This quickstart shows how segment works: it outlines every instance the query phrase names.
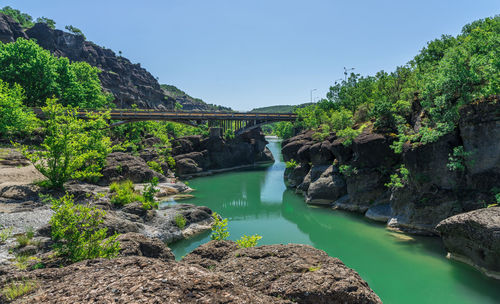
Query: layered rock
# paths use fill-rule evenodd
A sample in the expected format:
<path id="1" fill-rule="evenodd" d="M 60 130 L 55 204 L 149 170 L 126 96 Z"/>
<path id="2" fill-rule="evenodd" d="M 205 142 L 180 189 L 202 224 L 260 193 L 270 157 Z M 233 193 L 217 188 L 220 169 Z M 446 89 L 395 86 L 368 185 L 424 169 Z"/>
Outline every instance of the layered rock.
<path id="1" fill-rule="evenodd" d="M 348 268 L 340 260 L 328 256 L 325 252 L 306 245 L 291 244 L 285 245 L 272 245 L 249 248 L 238 249 L 234 242 L 224 241 L 212 241 L 199 247 L 185 257 L 182 261 L 194 265 L 199 265 L 206 269 L 222 274 L 237 284 L 242 284 L 262 294 L 291 300 L 298 303 L 382 303 L 378 297 L 354 270 Z"/>
<path id="2" fill-rule="evenodd" d="M 490 275 L 500 279 L 500 207 L 493 207 L 473 211 L 453 216 L 442 221 L 438 224 L 436 228 L 439 232 L 446 248 L 452 257 L 472 264 Z"/>
<path id="3" fill-rule="evenodd" d="M 199 135 L 180 138 L 172 142 L 172 154 L 176 162 L 176 173 L 180 176 L 191 176 L 199 174 L 203 172 L 230 168 L 248 165 L 252 165 L 259 162 L 270 162 L 274 161 L 271 153 L 266 146 L 267 142 L 259 127 L 243 134 L 232 140 L 226 140 L 219 136 L 203 137 Z"/>

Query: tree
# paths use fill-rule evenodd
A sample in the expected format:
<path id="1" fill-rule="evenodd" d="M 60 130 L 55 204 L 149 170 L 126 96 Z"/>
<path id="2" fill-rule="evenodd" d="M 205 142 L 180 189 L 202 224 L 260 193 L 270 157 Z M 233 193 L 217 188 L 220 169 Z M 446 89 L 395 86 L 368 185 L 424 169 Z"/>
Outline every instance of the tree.
<path id="1" fill-rule="evenodd" d="M 36 19 L 36 23 L 45 23 L 49 28 L 54 29 L 55 29 L 55 26 L 56 22 L 52 19 L 45 17 L 40 17 Z"/>
<path id="2" fill-rule="evenodd" d="M 29 28 L 33 26 L 33 19 L 30 15 L 25 13 L 21 13 L 20 11 L 9 6 L 4 6 L 0 11 L 0 13 L 2 13 L 11 17 L 16 21 L 21 24 L 21 26 L 25 28 Z"/>
<path id="3" fill-rule="evenodd" d="M 23 103 L 24 95 L 22 88 L 19 85 L 15 84 L 11 87 L 0 79 L 0 137 L 6 137 L 11 134 L 20 134 L 27 133 L 35 127 L 36 123 L 36 118 L 32 111 L 26 108 Z"/>
<path id="4" fill-rule="evenodd" d="M 86 38 L 82 31 L 78 28 L 71 25 L 67 25 L 66 27 L 65 25 L 65 29 L 78 36 L 81 36 L 85 41 L 86 39 Z"/>
<path id="5" fill-rule="evenodd" d="M 15 43 L 0 44 L 0 78 L 12 85 L 16 83 L 22 86 L 26 93 L 25 104 L 32 107 L 39 107 L 44 105 L 46 100 L 54 97 L 60 100 L 62 104 L 66 105 L 95 108 L 107 107 L 111 102 L 111 95 L 103 93 L 100 81 L 98 77 L 99 69 L 84 62 L 71 62 L 66 58 L 57 58 L 48 51 L 40 47 L 35 41 L 19 38 Z"/>
<path id="6" fill-rule="evenodd" d="M 54 99 L 50 99 L 42 110 L 45 117 L 44 125 L 46 135 L 40 150 L 30 152 L 27 147 L 23 147 L 22 152 L 44 176 L 48 178 L 47 186 L 51 188 L 63 188 L 63 184 L 71 178 L 94 180 L 101 176 L 100 171 L 105 164 L 106 155 L 111 151 L 111 141 L 105 134 L 104 130 L 107 125 L 106 118 L 109 119 L 109 113 L 91 115 L 87 120 L 78 119 L 75 110 L 71 108 L 66 108 L 59 104 Z"/>

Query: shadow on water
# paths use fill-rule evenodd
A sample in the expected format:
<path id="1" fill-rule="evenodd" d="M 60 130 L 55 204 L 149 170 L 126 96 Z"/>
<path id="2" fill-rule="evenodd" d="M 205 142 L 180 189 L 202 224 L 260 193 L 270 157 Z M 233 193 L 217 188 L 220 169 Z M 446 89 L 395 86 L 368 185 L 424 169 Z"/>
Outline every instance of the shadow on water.
<path id="1" fill-rule="evenodd" d="M 439 238 L 411 236 L 395 233 L 386 229 L 384 224 L 368 220 L 361 215 L 324 208 L 308 206 L 302 196 L 285 187 L 283 179 L 284 164 L 281 160 L 279 142 L 270 142 L 269 147 L 278 161 L 269 166 L 194 179 L 189 183 L 196 189 L 195 196 L 189 203 L 207 206 L 229 220 L 230 239 L 234 240 L 245 234 L 249 235 L 256 233 L 264 236 L 259 244 L 288 243 L 297 243 L 308 244 L 325 251 L 331 256 L 340 258 L 346 265 L 355 269 L 369 284 L 385 303 L 500 303 L 500 282 L 486 277 L 468 265 L 446 259 L 446 253 Z M 171 245 L 175 255 L 179 258 L 210 239 L 208 232 L 187 240 L 181 241 Z"/>

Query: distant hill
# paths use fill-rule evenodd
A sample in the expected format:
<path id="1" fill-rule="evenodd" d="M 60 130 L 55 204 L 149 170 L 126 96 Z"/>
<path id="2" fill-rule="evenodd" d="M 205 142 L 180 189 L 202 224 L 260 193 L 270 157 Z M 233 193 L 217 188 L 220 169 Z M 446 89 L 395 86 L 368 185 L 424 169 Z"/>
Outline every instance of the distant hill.
<path id="1" fill-rule="evenodd" d="M 305 104 L 295 105 L 279 105 L 264 107 L 252 109 L 250 112 L 257 113 L 292 113 L 295 108 L 302 108 L 312 104 L 314 103 L 303 103 Z"/>
<path id="2" fill-rule="evenodd" d="M 192 97 L 183 91 L 173 85 L 161 84 L 160 86 L 165 94 L 170 97 L 174 98 L 178 103 L 182 105 L 182 110 L 188 110 L 193 111 L 191 110 L 206 111 L 234 111 L 230 107 L 226 107 L 212 104 L 207 104 L 201 99 Z"/>

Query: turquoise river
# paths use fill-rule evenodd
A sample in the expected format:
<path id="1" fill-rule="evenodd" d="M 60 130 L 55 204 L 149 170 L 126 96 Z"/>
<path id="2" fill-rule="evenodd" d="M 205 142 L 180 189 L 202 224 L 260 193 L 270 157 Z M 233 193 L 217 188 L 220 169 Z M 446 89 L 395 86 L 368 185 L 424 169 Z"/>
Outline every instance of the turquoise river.
<path id="1" fill-rule="evenodd" d="M 281 159 L 279 140 L 271 140 L 268 146 L 277 160 L 273 165 L 263 166 L 249 170 L 240 171 L 193 179 L 189 181 L 196 197 L 184 202 L 207 206 L 229 220 L 230 239 L 235 240 L 244 234 L 248 235 L 257 234 L 263 236 L 258 245 L 297 243 L 308 244 L 325 251 L 331 256 L 339 258 L 348 266 L 356 270 L 385 303 L 454 303 L 500 303 L 500 281 L 488 278 L 468 265 L 448 259 L 439 238 L 409 236 L 392 232 L 386 229 L 383 224 L 373 222 L 355 214 L 306 205 L 302 196 L 285 187 L 283 176 L 285 165 Z M 198 246 L 210 240 L 209 232 L 170 245 L 177 258 L 184 256 Z"/>

